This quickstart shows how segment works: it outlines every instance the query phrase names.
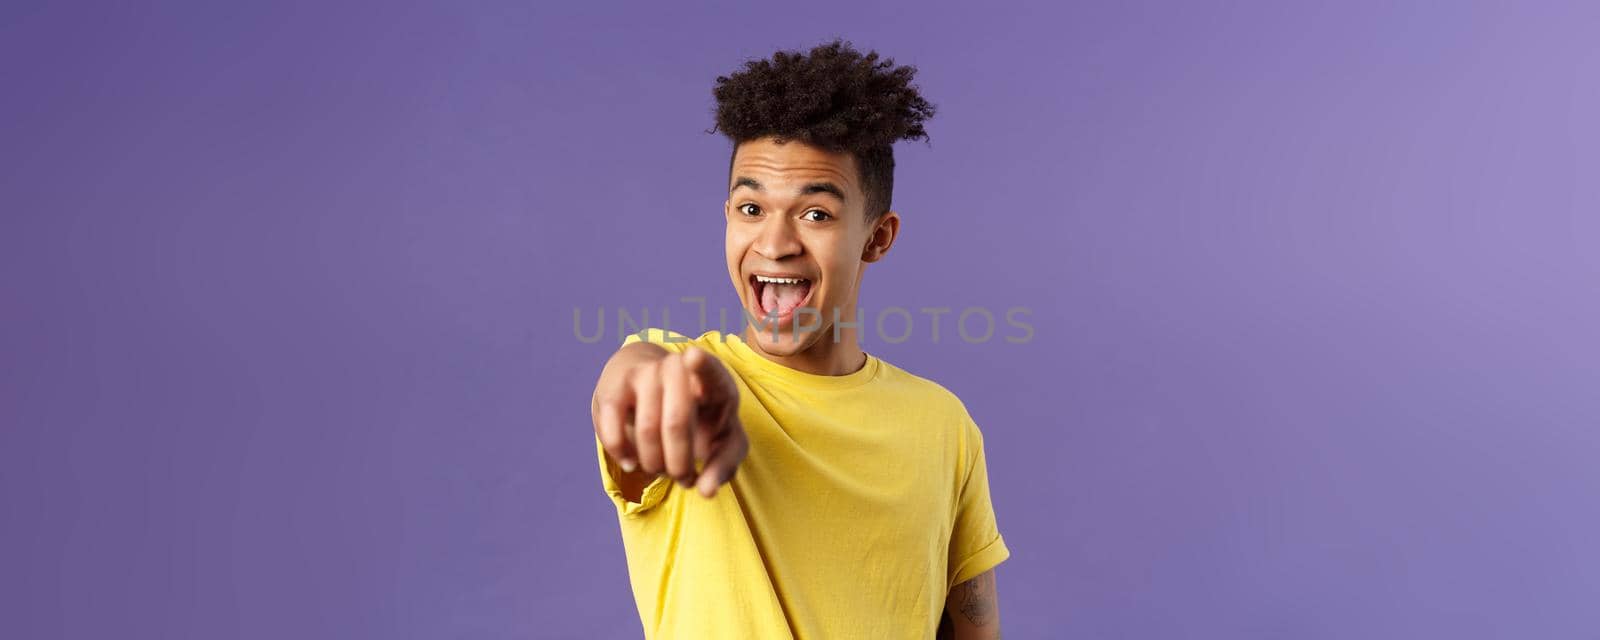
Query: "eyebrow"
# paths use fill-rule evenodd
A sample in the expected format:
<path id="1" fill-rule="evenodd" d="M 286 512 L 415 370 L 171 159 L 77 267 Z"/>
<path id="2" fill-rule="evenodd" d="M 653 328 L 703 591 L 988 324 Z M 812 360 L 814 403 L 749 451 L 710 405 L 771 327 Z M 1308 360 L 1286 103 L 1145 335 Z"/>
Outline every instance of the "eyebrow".
<path id="1" fill-rule="evenodd" d="M 808 183 L 799 189 L 799 194 L 803 196 L 818 193 L 827 193 L 832 195 L 841 202 L 845 202 L 846 198 L 843 189 L 831 182 L 822 181 Z M 730 189 L 730 193 L 741 187 L 748 187 L 759 192 L 764 192 L 764 187 L 760 182 L 752 178 L 744 176 L 738 176 L 735 181 L 734 186 Z"/>

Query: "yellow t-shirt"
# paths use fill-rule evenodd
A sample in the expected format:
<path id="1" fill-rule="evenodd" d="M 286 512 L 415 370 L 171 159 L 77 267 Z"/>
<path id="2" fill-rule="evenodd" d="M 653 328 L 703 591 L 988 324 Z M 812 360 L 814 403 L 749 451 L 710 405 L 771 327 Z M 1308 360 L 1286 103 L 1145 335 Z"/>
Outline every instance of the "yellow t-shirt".
<path id="1" fill-rule="evenodd" d="M 800 372 L 765 359 L 735 335 L 712 331 L 692 340 L 675 332 L 649 329 L 645 339 L 678 353 L 691 343 L 715 355 L 731 371 L 740 389 L 739 415 L 750 442 L 749 452 L 730 483 L 709 500 L 661 476 L 644 489 L 639 504 L 625 500 L 597 438 L 603 486 L 617 508 L 633 592 L 647 639 L 927 639 L 934 636 L 950 588 L 994 567 L 1009 556 L 991 508 L 981 433 L 958 398 L 935 383 L 913 375 L 870 355 L 862 370 L 838 377 Z"/>

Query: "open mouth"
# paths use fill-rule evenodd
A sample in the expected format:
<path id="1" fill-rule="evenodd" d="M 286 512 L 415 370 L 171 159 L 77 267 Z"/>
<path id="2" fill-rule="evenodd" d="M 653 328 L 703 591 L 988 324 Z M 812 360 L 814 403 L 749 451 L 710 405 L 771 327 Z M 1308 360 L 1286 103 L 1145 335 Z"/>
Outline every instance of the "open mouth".
<path id="1" fill-rule="evenodd" d="M 773 318 L 780 320 L 788 319 L 797 308 L 802 307 L 809 299 L 812 289 L 812 280 L 791 276 L 770 276 L 757 274 L 749 277 L 754 293 L 753 299 L 761 316 L 758 320 Z"/>

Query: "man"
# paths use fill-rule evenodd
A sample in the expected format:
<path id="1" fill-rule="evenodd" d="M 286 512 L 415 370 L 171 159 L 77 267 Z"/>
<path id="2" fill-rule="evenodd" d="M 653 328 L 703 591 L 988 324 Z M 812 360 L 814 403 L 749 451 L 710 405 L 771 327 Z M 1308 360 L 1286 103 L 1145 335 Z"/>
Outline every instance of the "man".
<path id="1" fill-rule="evenodd" d="M 781 52 L 716 80 L 717 127 L 733 142 L 725 232 L 728 273 L 750 320 L 741 335 L 710 331 L 693 340 L 669 331 L 649 330 L 629 337 L 605 365 L 595 388 L 592 407 L 603 486 L 617 507 L 634 596 L 647 637 L 696 639 L 999 638 L 994 567 L 1009 556 L 991 508 L 981 433 L 956 395 L 862 351 L 858 339 L 857 296 L 867 265 L 883 259 L 899 234 L 900 215 L 890 209 L 894 141 L 927 137 L 922 124 L 934 111 L 910 82 L 914 71 L 836 40 L 806 52 Z"/>

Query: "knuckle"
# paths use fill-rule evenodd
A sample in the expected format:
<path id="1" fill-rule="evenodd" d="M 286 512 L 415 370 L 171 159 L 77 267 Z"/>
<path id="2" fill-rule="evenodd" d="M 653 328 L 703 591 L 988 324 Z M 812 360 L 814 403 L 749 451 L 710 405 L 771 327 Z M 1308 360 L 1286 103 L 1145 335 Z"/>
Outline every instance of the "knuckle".
<path id="1" fill-rule="evenodd" d="M 608 388 L 598 393 L 596 397 L 597 403 L 603 408 L 620 408 L 625 402 L 626 397 L 620 389 Z"/>
<path id="2" fill-rule="evenodd" d="M 663 421 L 662 427 L 662 431 L 671 436 L 678 438 L 685 436 L 688 432 L 688 421 L 683 416 L 674 414 L 666 417 Z"/>
<path id="3" fill-rule="evenodd" d="M 636 398 L 649 398 L 658 397 L 660 388 L 659 381 L 653 378 L 645 377 L 640 377 L 634 381 L 633 387 Z"/>
<path id="4" fill-rule="evenodd" d="M 644 419 L 635 419 L 635 432 L 640 439 L 653 441 L 657 438 L 660 431 L 660 424 L 658 421 L 649 419 L 647 415 Z"/>

